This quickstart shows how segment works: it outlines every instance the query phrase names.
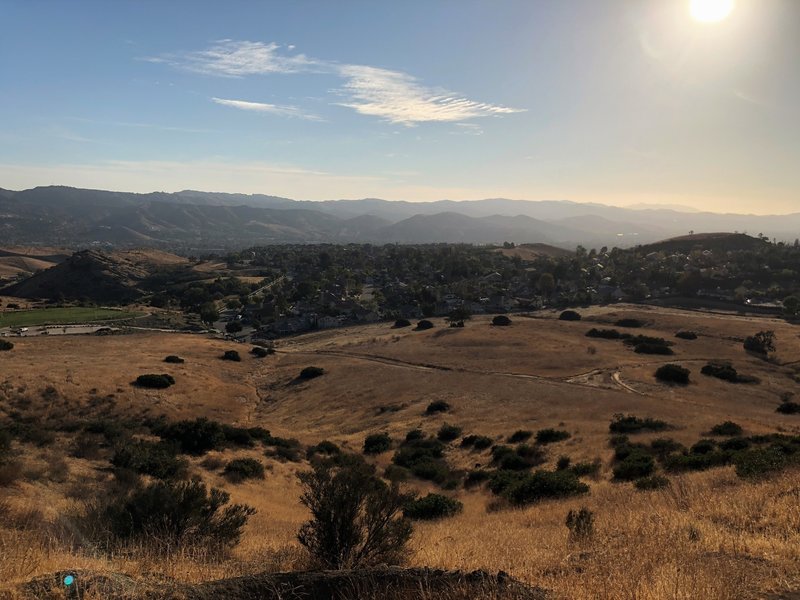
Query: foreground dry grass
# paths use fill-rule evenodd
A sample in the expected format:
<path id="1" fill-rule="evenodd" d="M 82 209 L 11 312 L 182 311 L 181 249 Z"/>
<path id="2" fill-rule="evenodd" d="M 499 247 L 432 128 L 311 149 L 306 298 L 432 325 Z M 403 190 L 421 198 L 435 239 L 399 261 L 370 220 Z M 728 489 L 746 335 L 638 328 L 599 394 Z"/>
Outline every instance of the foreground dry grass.
<path id="1" fill-rule="evenodd" d="M 357 452 L 366 433 L 383 430 L 398 438 L 416 426 L 432 434 L 445 421 L 498 440 L 520 428 L 564 427 L 573 438 L 548 448 L 550 467 L 562 453 L 577 461 L 602 459 L 604 466 L 589 495 L 577 500 L 541 503 L 522 510 L 486 511 L 492 499 L 486 492 L 453 492 L 466 506 L 455 519 L 416 525 L 410 564 L 443 568 L 502 570 L 526 582 L 552 589 L 557 599 L 709 599 L 760 598 L 769 591 L 800 589 L 800 474 L 791 471 L 764 483 L 742 483 L 728 467 L 674 478 L 668 491 L 638 492 L 629 484 L 610 484 L 608 421 L 615 412 L 630 412 L 665 419 L 678 427 L 668 435 L 689 445 L 712 425 L 729 418 L 743 425 L 748 434 L 799 430 L 797 417 L 775 414 L 780 397 L 797 389 L 795 363 L 800 357 L 797 329 L 777 321 L 618 309 L 589 311 L 590 322 L 564 323 L 549 319 L 517 319 L 508 330 L 490 329 L 484 319 L 471 322 L 464 331 L 396 332 L 383 324 L 302 336 L 281 344 L 282 353 L 261 362 L 247 357 L 239 364 L 218 359 L 230 343 L 189 335 L 149 334 L 101 338 L 25 339 L 3 359 L 3 387 L 0 409 L 7 413 L 22 399 L 43 414 L 87 417 L 101 408 L 129 415 L 207 416 L 230 423 L 260 425 L 312 445 L 326 438 Z M 77 535 L 77 548 L 63 542 L 77 532 L 67 516 L 111 480 L 107 461 L 67 457 L 71 441 L 64 433 L 49 448 L 24 447 L 23 478 L 0 490 L 0 581 L 14 584 L 36 575 L 74 567 L 195 582 L 241 574 L 301 568 L 306 564 L 293 535 L 307 516 L 298 502 L 296 472 L 305 466 L 267 459 L 257 450 L 211 453 L 219 462 L 248 455 L 268 464 L 267 480 L 231 485 L 202 459 L 192 459 L 191 473 L 230 491 L 234 502 L 246 502 L 260 510 L 248 525 L 242 542 L 224 562 L 186 553 L 165 557 L 143 548 L 112 556 L 95 551 Z M 647 317 L 651 324 L 642 333 L 671 338 L 678 329 L 697 329 L 702 339 L 676 345 L 676 357 L 641 357 L 616 342 L 587 340 L 585 330 L 630 315 Z M 777 329 L 781 364 L 771 364 L 745 355 L 737 338 L 761 329 Z M 761 385 L 735 386 L 697 374 L 704 359 L 729 358 L 743 372 L 760 376 Z M 564 520 L 568 509 L 586 506 L 596 514 L 595 536 L 581 546 L 570 542 Z M 680 362 L 693 369 L 693 385 L 682 389 L 656 385 L 651 374 L 658 362 Z M 138 373 L 170 371 L 176 376 L 177 385 L 164 392 L 142 391 L 128 384 Z M 488 457 L 454 450 L 447 459 L 462 469 L 487 462 Z M 329 374 L 301 385 L 293 381 L 300 368 L 309 364 L 324 366 Z M 454 405 L 446 416 L 423 417 L 426 404 L 439 398 Z M 185 356 L 187 363 L 176 367 L 161 362 L 167 353 Z M 616 385 L 610 373 L 617 373 L 634 391 Z M 594 354 L 585 350 L 590 343 L 600 349 Z M 392 454 L 377 459 L 385 467 Z"/>

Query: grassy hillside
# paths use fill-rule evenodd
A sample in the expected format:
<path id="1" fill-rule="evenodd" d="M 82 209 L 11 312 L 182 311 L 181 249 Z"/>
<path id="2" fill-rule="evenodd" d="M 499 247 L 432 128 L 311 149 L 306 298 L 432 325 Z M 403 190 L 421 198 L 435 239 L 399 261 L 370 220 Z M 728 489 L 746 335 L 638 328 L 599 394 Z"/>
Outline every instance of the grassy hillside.
<path id="1" fill-rule="evenodd" d="M 84 323 L 94 323 L 102 321 L 113 321 L 134 318 L 143 314 L 139 312 L 103 308 L 81 307 L 66 307 L 64 308 L 53 308 L 30 310 L 20 310 L 0 312 L 0 328 L 7 327 L 22 327 L 27 326 L 71 324 Z"/>
<path id="2" fill-rule="evenodd" d="M 49 439 L 13 442 L 21 464 L 12 483 L 5 482 L 7 520 L 0 527 L 0 549 L 9 559 L 0 562 L 0 580 L 11 583 L 66 567 L 158 574 L 189 582 L 260 571 L 302 568 L 305 560 L 294 535 L 308 515 L 299 502 L 297 472 L 308 468 L 302 453 L 298 463 L 265 454 L 263 447 L 219 449 L 189 460 L 189 473 L 230 492 L 234 502 L 246 502 L 259 510 L 247 525 L 242 543 L 225 560 L 188 554 L 164 556 L 145 548 L 114 557 L 64 545 L 53 531 L 114 479 L 108 467 L 111 448 L 99 446 L 95 454 L 78 458 L 74 450 L 81 423 L 97 418 L 136 419 L 165 415 L 168 420 L 205 416 L 229 424 L 266 427 L 273 436 L 295 437 L 308 446 L 326 439 L 358 454 L 368 433 L 387 432 L 394 448 L 369 459 L 384 470 L 408 431 L 417 428 L 434 435 L 446 422 L 502 445 L 517 430 L 563 429 L 570 438 L 543 446 L 545 469 L 554 469 L 559 458 L 568 455 L 573 463 L 600 460 L 599 472 L 586 478 L 589 495 L 511 509 L 483 487 L 444 489 L 412 477 L 404 487 L 421 492 L 436 491 L 463 501 L 464 511 L 451 519 L 416 523 L 409 563 L 444 568 L 502 570 L 529 583 L 552 589 L 554 599 L 760 598 L 768 591 L 800 589 L 800 525 L 796 469 L 754 481 L 742 480 L 729 465 L 698 472 L 668 473 L 669 488 L 638 492 L 631 483 L 613 481 L 614 451 L 609 445 L 609 423 L 620 413 L 663 420 L 671 426 L 668 431 L 630 435 L 642 445 L 663 436 L 690 447 L 721 421 L 736 421 L 748 436 L 778 432 L 800 434 L 800 416 L 777 413 L 776 408 L 797 389 L 800 342 L 794 327 L 778 320 L 620 307 L 587 310 L 579 322 L 559 321 L 555 312 L 532 318 L 513 316 L 509 327 L 491 327 L 488 317 L 473 319 L 462 329 L 448 328 L 439 320 L 431 330 L 393 329 L 386 323 L 320 332 L 281 341 L 276 354 L 260 360 L 249 355 L 247 347 L 201 336 L 153 333 L 115 336 L 18 339 L 13 350 L 4 353 L 0 419 L 37 414 L 40 424 L 75 422 L 78 429 L 57 426 Z M 673 356 L 639 355 L 620 341 L 585 337 L 590 328 L 609 328 L 673 341 Z M 458 440 L 448 444 L 445 459 L 453 471 L 492 467 L 489 451 L 461 448 Z M 233 457 L 252 457 L 267 466 L 266 479 L 232 484 L 222 472 Z M 595 513 L 595 536 L 576 544 L 564 523 L 567 512 L 583 505 Z M 764 329 L 776 330 L 778 351 L 768 362 L 743 351 L 742 338 Z M 741 373 L 759 378 L 760 384 L 735 384 L 699 374 L 710 360 L 729 360 Z M 673 362 L 691 369 L 689 386 L 669 386 L 654 379 L 656 367 Z M 165 390 L 147 390 L 130 384 L 141 373 L 171 373 L 176 384 Z M 325 368 L 325 375 L 301 382 L 297 374 L 309 365 Z M 428 416 L 425 409 L 434 401 L 448 402 L 451 410 Z M 646 322 L 634 331 L 614 325 L 623 317 Z M 241 352 L 241 363 L 219 359 L 229 348 Z M 697 340 L 675 339 L 678 330 L 696 331 Z M 162 362 L 169 353 L 184 358 L 182 365 Z"/>

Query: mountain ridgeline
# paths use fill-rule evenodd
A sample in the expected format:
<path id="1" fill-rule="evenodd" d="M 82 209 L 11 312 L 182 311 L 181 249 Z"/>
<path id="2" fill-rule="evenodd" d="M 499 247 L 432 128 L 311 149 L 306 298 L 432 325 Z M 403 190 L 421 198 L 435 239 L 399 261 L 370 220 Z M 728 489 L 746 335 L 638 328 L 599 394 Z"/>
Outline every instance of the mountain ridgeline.
<path id="1" fill-rule="evenodd" d="M 695 231 L 739 231 L 792 241 L 800 230 L 800 214 L 765 216 L 707 213 L 675 208 L 624 208 L 588 203 L 494 199 L 471 201 L 404 202 L 374 199 L 315 201 L 299 201 L 274 196 L 215 193 L 192 191 L 141 194 L 49 186 L 20 191 L 0 190 L 0 235 L 5 245 L 53 245 L 79 248 L 93 243 L 122 247 L 150 247 L 191 250 L 243 248 L 255 244 L 300 243 L 432 243 L 436 242 L 463 243 L 541 242 L 572 249 L 578 244 L 589 246 L 635 246 Z"/>

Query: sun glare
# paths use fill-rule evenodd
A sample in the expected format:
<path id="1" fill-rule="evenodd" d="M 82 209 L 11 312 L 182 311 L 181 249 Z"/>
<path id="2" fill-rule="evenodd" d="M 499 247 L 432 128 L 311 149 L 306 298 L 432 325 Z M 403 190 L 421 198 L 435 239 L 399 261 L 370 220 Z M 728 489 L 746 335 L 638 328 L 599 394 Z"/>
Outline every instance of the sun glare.
<path id="1" fill-rule="evenodd" d="M 690 0 L 690 11 L 693 18 L 697 21 L 707 23 L 712 23 L 719 22 L 727 18 L 733 12 L 735 5 L 735 0 Z"/>

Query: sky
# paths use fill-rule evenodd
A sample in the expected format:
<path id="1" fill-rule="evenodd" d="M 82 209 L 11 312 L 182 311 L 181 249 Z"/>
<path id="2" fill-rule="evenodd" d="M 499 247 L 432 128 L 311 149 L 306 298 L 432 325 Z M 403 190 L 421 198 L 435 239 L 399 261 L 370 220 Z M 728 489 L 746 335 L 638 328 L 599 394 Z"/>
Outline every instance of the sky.
<path id="1" fill-rule="evenodd" d="M 415 201 L 494 198 L 596 202 L 615 205 L 668 204 L 721 212 L 784 213 L 800 211 L 800 0 L 737 0 L 729 18 L 711 24 L 693 19 L 689 0 L 499 0 L 308 1 L 0 0 L 0 187 L 13 190 L 54 184 L 134 192 L 194 190 L 267 194 L 307 200 L 374 197 Z"/>

